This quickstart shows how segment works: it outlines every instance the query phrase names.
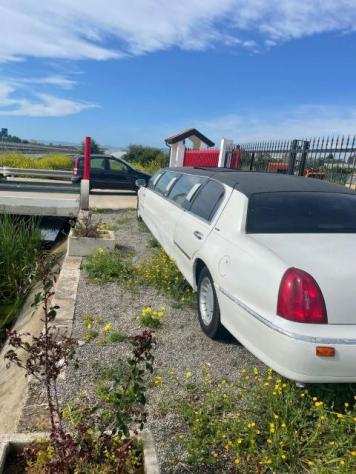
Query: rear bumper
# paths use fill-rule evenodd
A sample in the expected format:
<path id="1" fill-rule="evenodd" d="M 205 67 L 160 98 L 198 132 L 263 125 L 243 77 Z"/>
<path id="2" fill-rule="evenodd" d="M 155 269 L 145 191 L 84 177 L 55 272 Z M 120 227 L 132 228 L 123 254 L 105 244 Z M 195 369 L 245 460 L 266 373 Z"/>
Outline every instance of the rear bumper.
<path id="1" fill-rule="evenodd" d="M 219 294 L 219 301 L 221 305 L 222 322 L 226 327 L 246 348 L 267 365 L 282 375 L 295 381 L 313 383 L 339 383 L 356 382 L 356 325 L 341 326 L 327 325 L 319 325 L 315 329 L 315 334 L 301 332 L 303 324 L 293 323 L 295 330 L 291 330 L 291 326 L 285 327 L 276 325 L 256 313 L 238 300 L 220 289 Z M 316 349 L 319 346 L 335 347 L 335 357 L 322 357 L 316 356 Z"/>

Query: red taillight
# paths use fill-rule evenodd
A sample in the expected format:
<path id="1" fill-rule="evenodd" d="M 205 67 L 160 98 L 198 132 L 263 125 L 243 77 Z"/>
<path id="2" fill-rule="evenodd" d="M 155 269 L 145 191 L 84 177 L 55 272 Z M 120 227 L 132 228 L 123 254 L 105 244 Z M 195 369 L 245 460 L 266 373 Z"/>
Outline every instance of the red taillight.
<path id="1" fill-rule="evenodd" d="M 277 309 L 277 314 L 286 319 L 297 322 L 304 323 L 322 324 L 327 323 L 327 314 L 323 296 L 319 286 L 312 276 L 301 270 L 294 268 L 289 268 L 282 278 L 279 290 Z"/>

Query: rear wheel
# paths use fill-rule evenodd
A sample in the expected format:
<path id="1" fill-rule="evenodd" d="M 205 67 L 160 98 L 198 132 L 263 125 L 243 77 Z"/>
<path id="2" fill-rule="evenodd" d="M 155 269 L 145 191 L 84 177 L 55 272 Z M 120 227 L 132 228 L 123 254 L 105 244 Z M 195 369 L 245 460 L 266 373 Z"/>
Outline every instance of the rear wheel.
<path id="1" fill-rule="evenodd" d="M 216 294 L 214 283 L 210 273 L 205 266 L 200 273 L 198 281 L 198 290 L 197 294 L 198 300 L 198 315 L 200 324 L 202 329 L 206 335 L 213 339 L 221 338 L 226 332 L 225 328 L 222 325 L 220 319 L 220 309 Z"/>

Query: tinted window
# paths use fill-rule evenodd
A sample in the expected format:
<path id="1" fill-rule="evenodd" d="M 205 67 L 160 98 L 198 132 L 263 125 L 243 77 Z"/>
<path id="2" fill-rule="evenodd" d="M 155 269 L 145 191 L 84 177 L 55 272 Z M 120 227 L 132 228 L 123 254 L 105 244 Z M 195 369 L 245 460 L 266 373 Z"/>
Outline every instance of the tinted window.
<path id="1" fill-rule="evenodd" d="M 214 181 L 210 181 L 202 187 L 198 193 L 192 204 L 189 211 L 204 219 L 210 221 L 215 213 L 224 195 L 224 189 L 222 185 Z"/>
<path id="2" fill-rule="evenodd" d="M 124 163 L 118 160 L 113 159 L 109 159 L 109 169 L 113 171 L 127 172 L 129 169 L 129 167 Z"/>
<path id="3" fill-rule="evenodd" d="M 166 172 L 160 177 L 155 186 L 155 191 L 163 195 L 167 195 L 171 188 L 174 183 L 178 178 L 180 176 L 179 173 L 173 172 L 167 171 L 169 172 Z"/>
<path id="4" fill-rule="evenodd" d="M 193 187 L 195 187 L 195 192 L 198 188 L 198 184 L 203 182 L 204 178 L 198 176 L 190 175 L 185 175 L 184 173 L 181 177 L 174 185 L 169 194 L 169 199 L 181 206 L 185 208 L 188 202 L 187 199 L 187 195 L 191 192 Z M 188 196 L 190 199 L 194 196 Z"/>
<path id="5" fill-rule="evenodd" d="M 356 233 L 356 195 L 338 194 L 334 193 L 283 192 L 279 193 L 263 193 L 252 195 L 249 202 L 246 230 L 249 233 Z"/>
<path id="6" fill-rule="evenodd" d="M 91 169 L 98 170 L 105 170 L 106 159 L 104 158 L 91 158 L 90 162 L 91 164 Z"/>

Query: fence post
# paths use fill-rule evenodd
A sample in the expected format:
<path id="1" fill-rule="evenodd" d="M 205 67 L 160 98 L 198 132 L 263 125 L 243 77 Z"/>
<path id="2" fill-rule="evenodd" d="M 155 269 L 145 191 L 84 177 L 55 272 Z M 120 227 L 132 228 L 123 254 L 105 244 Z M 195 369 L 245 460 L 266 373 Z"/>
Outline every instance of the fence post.
<path id="1" fill-rule="evenodd" d="M 304 176 L 305 166 L 309 148 L 310 148 L 310 141 L 304 141 L 303 143 L 303 147 L 302 151 L 300 164 L 299 169 L 299 176 Z"/>
<path id="2" fill-rule="evenodd" d="M 81 181 L 80 190 L 80 210 L 89 210 L 89 201 L 90 179 L 90 170 L 91 148 L 91 137 L 86 137 L 84 143 L 84 155 L 83 172 L 83 176 Z"/>
<path id="3" fill-rule="evenodd" d="M 253 171 L 253 169 L 255 158 L 255 152 L 252 152 L 251 156 L 251 160 L 249 170 L 252 171 Z"/>
<path id="4" fill-rule="evenodd" d="M 291 146 L 289 154 L 288 167 L 288 174 L 293 175 L 296 161 L 298 146 L 298 141 L 299 140 L 295 139 L 291 141 Z"/>
<path id="5" fill-rule="evenodd" d="M 172 167 L 180 167 L 184 166 L 184 163 L 185 145 L 183 141 L 172 144 L 170 150 L 170 161 L 169 166 Z"/>
<path id="6" fill-rule="evenodd" d="M 222 138 L 220 145 L 220 149 L 218 161 L 218 167 L 226 167 L 226 159 L 227 151 L 232 148 L 233 142 L 233 140 Z"/>

